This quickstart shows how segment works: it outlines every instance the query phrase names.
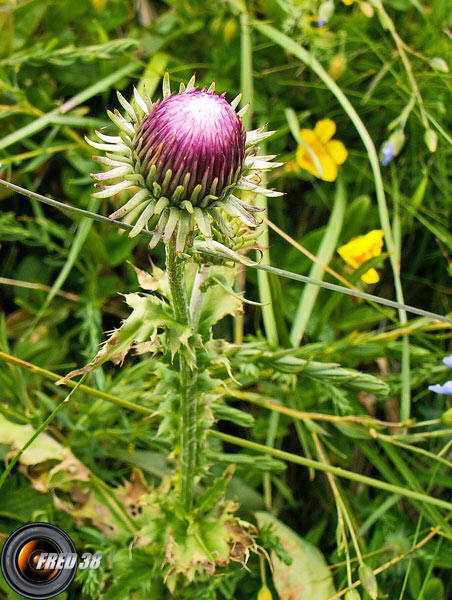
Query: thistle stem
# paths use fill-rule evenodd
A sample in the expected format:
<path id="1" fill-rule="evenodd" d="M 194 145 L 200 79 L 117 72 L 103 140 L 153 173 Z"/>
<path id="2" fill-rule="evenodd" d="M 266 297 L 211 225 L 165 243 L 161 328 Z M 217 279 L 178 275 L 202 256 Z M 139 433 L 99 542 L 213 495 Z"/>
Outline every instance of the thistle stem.
<path id="1" fill-rule="evenodd" d="M 197 392 L 196 388 L 197 376 L 196 357 L 191 355 L 186 347 L 182 346 L 178 352 L 180 376 L 180 498 L 187 510 L 191 508 L 193 500 L 194 480 L 197 464 L 198 445 L 197 440 Z M 185 326 L 191 323 L 187 296 L 184 271 L 184 262 L 177 257 L 175 247 L 175 241 L 172 237 L 166 246 L 166 266 L 173 310 L 176 320 Z"/>
<path id="2" fill-rule="evenodd" d="M 204 265 L 200 265 L 195 277 L 190 300 L 190 311 L 191 323 L 195 331 L 198 327 L 204 294 L 202 287 L 206 282 L 210 275 L 211 267 Z"/>

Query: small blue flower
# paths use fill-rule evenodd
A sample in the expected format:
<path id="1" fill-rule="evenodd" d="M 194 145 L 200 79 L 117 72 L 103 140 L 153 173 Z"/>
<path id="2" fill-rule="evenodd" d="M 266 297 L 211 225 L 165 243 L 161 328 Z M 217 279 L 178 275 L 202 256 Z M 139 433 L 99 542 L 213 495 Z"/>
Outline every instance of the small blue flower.
<path id="1" fill-rule="evenodd" d="M 395 149 L 393 144 L 392 141 L 388 141 L 383 147 L 382 150 L 381 163 L 383 166 L 387 166 L 393 159 L 396 155 Z"/>
<path id="2" fill-rule="evenodd" d="M 452 395 L 452 381 L 447 381 L 444 385 L 436 384 L 437 385 L 432 385 L 428 387 L 429 390 L 438 394 L 447 395 Z"/>
<path id="3" fill-rule="evenodd" d="M 328 21 L 324 18 L 319 18 L 317 24 L 318 27 L 320 28 L 324 26 L 327 22 Z"/>
<path id="4" fill-rule="evenodd" d="M 452 368 L 452 355 L 451 355 L 444 357 L 442 360 L 445 365 Z"/>

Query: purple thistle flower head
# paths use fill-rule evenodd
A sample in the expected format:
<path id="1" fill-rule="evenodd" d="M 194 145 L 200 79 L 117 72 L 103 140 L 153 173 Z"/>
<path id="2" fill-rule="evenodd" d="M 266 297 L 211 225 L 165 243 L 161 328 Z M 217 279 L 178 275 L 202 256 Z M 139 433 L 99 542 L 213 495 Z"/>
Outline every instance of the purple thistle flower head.
<path id="1" fill-rule="evenodd" d="M 179 200 L 191 200 L 194 206 L 204 203 L 206 195 L 220 196 L 225 187 L 235 184 L 240 176 L 245 154 L 246 133 L 242 125 L 241 119 L 225 98 L 225 94 L 219 96 L 213 91 L 191 89 L 189 92 L 183 92 L 156 102 L 150 113 L 145 116 L 134 141 L 135 150 L 142 163 L 143 174 L 146 178 L 154 167 L 156 169 L 152 179 L 162 187 L 162 192 L 170 198 L 181 185 Z"/>
<path id="2" fill-rule="evenodd" d="M 396 155 L 395 149 L 393 144 L 392 141 L 388 141 L 383 147 L 381 153 L 382 151 L 381 162 L 382 166 L 386 166 L 393 160 Z"/>
<path id="3" fill-rule="evenodd" d="M 452 395 L 452 381 L 447 381 L 446 383 L 442 385 L 438 384 L 434 385 L 430 385 L 428 388 L 429 390 L 438 394 L 447 395 Z"/>
<path id="4" fill-rule="evenodd" d="M 214 83 L 207 89 L 197 90 L 194 76 L 186 86 L 181 84 L 178 94 L 171 93 L 168 73 L 163 80 L 163 98 L 154 103 L 145 92 L 142 96 L 134 89 L 134 99 L 131 104 L 118 92 L 118 98 L 126 113 L 126 118 L 117 111 L 108 114 L 121 133 L 116 137 L 95 131 L 101 143 L 86 139 L 95 148 L 106 151 L 106 156 L 93 157 L 99 163 L 113 168 L 91 176 L 99 182 L 96 186 L 101 190 L 93 195 L 99 198 L 114 197 L 133 187 L 135 194 L 110 216 L 133 225 L 129 237 L 137 236 L 151 222 L 154 227 L 150 247 L 154 247 L 161 239 L 166 243 L 175 238 L 177 252 L 181 255 L 187 243 L 191 246 L 196 235 L 199 243 L 212 246 L 213 238 L 229 238 L 233 247 L 237 229 L 230 221 L 239 219 L 246 227 L 253 227 L 258 223 L 252 214 L 258 210 L 235 195 L 239 189 L 269 196 L 281 196 L 279 192 L 261 187 L 259 173 L 282 164 L 271 162 L 275 155 L 259 156 L 257 144 L 273 133 L 258 129 L 246 133 L 241 118 L 248 107 L 236 112 L 241 94 L 229 104 L 224 94 L 216 95 Z M 105 180 L 117 180 L 111 185 L 104 185 Z"/>

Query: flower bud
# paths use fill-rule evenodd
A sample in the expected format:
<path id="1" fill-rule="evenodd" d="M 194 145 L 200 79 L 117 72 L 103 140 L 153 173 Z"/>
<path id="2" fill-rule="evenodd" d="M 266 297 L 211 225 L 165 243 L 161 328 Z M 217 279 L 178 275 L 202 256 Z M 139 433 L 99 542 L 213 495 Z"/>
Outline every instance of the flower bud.
<path id="1" fill-rule="evenodd" d="M 272 595 L 270 590 L 265 584 L 260 590 L 257 597 L 257 600 L 272 600 Z"/>
<path id="2" fill-rule="evenodd" d="M 331 77 L 335 80 L 339 78 L 345 70 L 347 65 L 347 60 L 345 54 L 341 53 L 336 55 L 332 57 L 329 63 L 328 71 Z"/>
<path id="3" fill-rule="evenodd" d="M 451 407 L 444 412 L 441 417 L 441 424 L 447 427 L 452 427 L 452 407 Z"/>
<path id="4" fill-rule="evenodd" d="M 93 195 L 98 198 L 114 197 L 128 189 L 134 189 L 134 195 L 109 217 L 134 225 L 129 235 L 135 237 L 152 221 L 155 225 L 150 245 L 152 249 L 161 239 L 166 243 L 174 237 L 177 251 L 180 255 L 187 244 L 191 247 L 195 235 L 199 235 L 205 240 L 210 240 L 219 232 L 233 238 L 233 230 L 227 222 L 229 217 L 239 220 L 248 227 L 255 227 L 258 222 L 253 215 L 259 209 L 242 201 L 235 193 L 240 190 L 271 196 L 281 196 L 278 192 L 261 187 L 259 172 L 281 165 L 272 161 L 274 156 L 258 156 L 257 144 L 273 133 L 258 129 L 246 133 L 241 119 L 247 107 L 236 112 L 241 94 L 229 104 L 224 94 L 216 95 L 214 83 L 208 88 L 196 89 L 194 76 L 187 85 L 181 84 L 178 94 L 171 93 L 168 73 L 163 81 L 163 98 L 154 103 L 146 94 L 141 95 L 134 89 L 134 99 L 131 104 L 118 92 L 118 98 L 126 113 L 124 118 L 118 111 L 107 113 L 119 129 L 119 137 L 96 132 L 102 143 L 86 140 L 94 147 L 107 152 L 106 156 L 94 157 L 99 163 L 113 168 L 109 171 L 91 175 L 102 184 L 95 185 L 101 190 Z M 102 182 L 112 179 L 118 182 L 105 186 Z"/>
<path id="5" fill-rule="evenodd" d="M 325 0 L 320 6 L 318 12 L 318 22 L 317 20 L 318 27 L 323 27 L 330 20 L 334 13 L 335 7 L 333 0 Z"/>
<path id="6" fill-rule="evenodd" d="M 372 18 L 374 14 L 374 10 L 372 5 L 369 2 L 365 1 L 361 1 L 360 4 L 360 8 L 362 12 L 366 17 L 371 18 Z"/>
<path id="7" fill-rule="evenodd" d="M 381 152 L 381 164 L 386 167 L 400 152 L 405 142 L 405 135 L 403 129 L 399 128 L 385 141 L 382 147 Z"/>
<path id="8" fill-rule="evenodd" d="M 449 73 L 449 67 L 446 61 L 441 57 L 435 57 L 431 59 L 430 59 L 429 63 L 431 67 L 435 70 L 439 72 L 445 73 Z"/>
<path id="9" fill-rule="evenodd" d="M 435 131 L 431 129 L 427 129 L 425 132 L 424 136 L 424 140 L 429 151 L 433 153 L 436 151 L 438 142 L 438 137 Z"/>
<path id="10" fill-rule="evenodd" d="M 196 207 L 206 202 L 206 196 L 220 196 L 225 187 L 235 184 L 240 176 L 244 160 L 246 135 L 241 120 L 226 99 L 212 91 L 192 89 L 188 92 L 169 96 L 161 101 L 157 101 L 150 112 L 144 118 L 134 140 L 134 150 L 141 163 L 141 172 L 148 182 L 160 186 L 162 194 L 171 199 L 177 196 L 176 204 L 188 199 Z"/>
<path id="11" fill-rule="evenodd" d="M 362 585 L 371 598 L 372 600 L 376 600 L 377 596 L 377 585 L 376 578 L 372 570 L 368 565 L 362 564 L 359 568 L 359 577 Z"/>

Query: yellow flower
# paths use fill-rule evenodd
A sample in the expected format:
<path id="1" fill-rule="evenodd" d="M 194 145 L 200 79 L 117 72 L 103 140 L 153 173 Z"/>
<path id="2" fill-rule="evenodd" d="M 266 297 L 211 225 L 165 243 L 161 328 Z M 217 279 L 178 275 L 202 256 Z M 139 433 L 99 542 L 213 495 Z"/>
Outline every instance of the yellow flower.
<path id="1" fill-rule="evenodd" d="M 350 5 L 354 3 L 354 0 L 342 0 L 343 3 L 347 5 Z"/>
<path id="2" fill-rule="evenodd" d="M 356 269 L 367 260 L 381 254 L 383 245 L 383 230 L 373 230 L 365 235 L 356 237 L 351 240 L 346 244 L 340 247 L 338 250 L 339 255 L 344 259 L 346 263 Z M 374 268 L 372 268 L 362 275 L 361 279 L 369 284 L 376 283 L 380 280 L 378 273 Z"/>
<path id="3" fill-rule="evenodd" d="M 314 130 L 306 129 L 302 129 L 300 133 L 303 140 L 316 156 L 323 172 L 320 174 L 310 153 L 301 145 L 297 147 L 296 159 L 300 167 L 301 167 L 324 181 L 333 181 L 337 178 L 338 166 L 344 163 L 349 153 L 341 141 L 331 139 L 335 133 L 336 129 L 336 125 L 331 119 L 323 119 L 316 124 Z"/>
<path id="4" fill-rule="evenodd" d="M 257 600 L 272 600 L 272 595 L 269 588 L 265 585 L 260 589 L 260 590 L 257 597 Z"/>

